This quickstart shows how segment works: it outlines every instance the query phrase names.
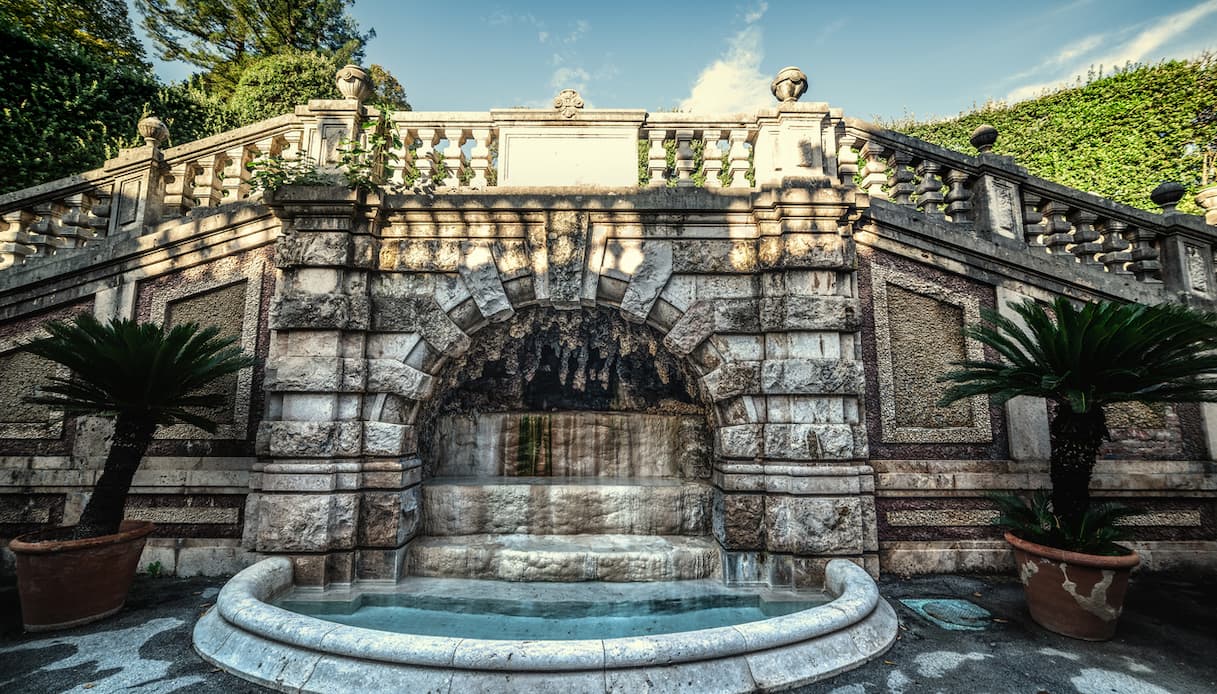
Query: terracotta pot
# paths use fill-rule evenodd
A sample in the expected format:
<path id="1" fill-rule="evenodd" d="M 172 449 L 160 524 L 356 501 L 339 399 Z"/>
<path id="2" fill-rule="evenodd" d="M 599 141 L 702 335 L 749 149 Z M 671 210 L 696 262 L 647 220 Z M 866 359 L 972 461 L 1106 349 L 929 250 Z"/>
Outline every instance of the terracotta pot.
<path id="1" fill-rule="evenodd" d="M 1067 551 L 1032 543 L 1007 532 L 1004 539 L 1013 547 L 1019 577 L 1024 586 L 1027 604 L 1033 620 L 1048 630 L 1077 639 L 1098 641 L 1110 639 L 1115 633 L 1118 618 L 1122 610 L 1130 571 L 1139 564 L 1139 556 L 1134 552 L 1121 556 L 1099 556 Z"/>
<path id="2" fill-rule="evenodd" d="M 155 529 L 151 522 L 125 520 L 117 534 L 79 540 L 59 539 L 69 535 L 71 528 L 58 528 L 27 533 L 12 540 L 8 546 L 16 556 L 18 587 L 24 626 L 27 631 L 45 631 L 72 627 L 101 619 L 117 612 L 123 607 L 147 537 Z"/>

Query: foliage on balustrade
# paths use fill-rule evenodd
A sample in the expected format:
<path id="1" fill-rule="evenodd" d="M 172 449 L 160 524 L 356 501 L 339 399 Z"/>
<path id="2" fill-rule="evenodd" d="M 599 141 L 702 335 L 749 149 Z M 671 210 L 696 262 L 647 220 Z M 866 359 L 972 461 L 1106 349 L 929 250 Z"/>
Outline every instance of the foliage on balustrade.
<path id="1" fill-rule="evenodd" d="M 1201 212 L 1192 199 L 1202 182 L 1203 153 L 1217 146 L 1217 119 L 1204 117 L 1217 107 L 1217 57 L 1208 53 L 1189 61 L 1171 61 L 1153 65 L 1128 66 L 1104 77 L 1092 73 L 1085 83 L 1017 104 L 991 103 L 953 119 L 933 122 L 906 121 L 886 124 L 890 128 L 958 151 L 972 151 L 967 138 L 977 126 L 988 123 L 1001 133 L 993 151 L 1013 157 L 1035 175 L 1137 207 L 1157 211 L 1148 195 L 1160 181 L 1179 181 L 1189 189 L 1178 209 L 1193 214 Z"/>

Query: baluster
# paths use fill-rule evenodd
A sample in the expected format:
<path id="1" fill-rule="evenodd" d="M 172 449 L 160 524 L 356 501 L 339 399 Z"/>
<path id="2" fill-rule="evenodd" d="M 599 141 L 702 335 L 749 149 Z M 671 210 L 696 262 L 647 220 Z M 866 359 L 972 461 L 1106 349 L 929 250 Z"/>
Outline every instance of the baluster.
<path id="1" fill-rule="evenodd" d="M 720 177 L 722 169 L 722 152 L 719 145 L 723 131 L 717 129 L 705 129 L 703 133 L 703 169 L 705 176 L 705 188 L 722 188 L 722 181 Z"/>
<path id="2" fill-rule="evenodd" d="M 1043 240 L 1044 228 L 1043 223 L 1044 217 L 1040 210 L 1040 205 L 1043 200 L 1040 196 L 1025 191 L 1023 196 L 1024 208 L 1024 239 L 1029 246 L 1043 246 Z"/>
<path id="3" fill-rule="evenodd" d="M 108 234 L 112 204 L 112 196 L 110 191 L 96 193 L 96 199 L 85 220 L 85 225 L 91 229 L 95 236 L 104 236 Z"/>
<path id="4" fill-rule="evenodd" d="M 695 132 L 691 129 L 677 129 L 675 133 L 676 145 L 675 167 L 677 179 L 676 183 L 677 187 L 691 187 L 695 185 L 692 176 L 695 166 L 694 155 L 691 144 Z"/>
<path id="5" fill-rule="evenodd" d="M 464 141 L 464 128 L 454 128 L 443 128 L 444 137 L 449 141 L 443 151 L 444 159 L 444 166 L 447 172 L 442 185 L 453 188 L 461 186 L 461 175 L 463 171 L 464 154 L 461 148 Z"/>
<path id="6" fill-rule="evenodd" d="M 944 198 L 942 192 L 943 182 L 938 174 L 944 169 L 941 164 L 924 158 L 915 169 L 921 180 L 915 190 L 917 197 L 916 205 L 918 209 L 927 215 L 940 218 L 943 214 L 941 208 Z"/>
<path id="7" fill-rule="evenodd" d="M 648 153 L 648 170 L 650 177 L 649 186 L 654 187 L 660 187 L 666 185 L 666 171 L 667 167 L 666 158 L 666 150 L 664 146 L 664 141 L 667 135 L 667 131 L 663 129 L 653 128 L 648 131 L 649 148 Z"/>
<path id="8" fill-rule="evenodd" d="M 0 269 L 24 263 L 27 256 L 34 254 L 38 250 L 30 244 L 29 227 L 36 219 L 34 214 L 25 210 L 14 210 L 3 214 L 1 218 L 5 225 L 4 231 L 0 231 Z"/>
<path id="9" fill-rule="evenodd" d="M 970 200 L 971 194 L 970 189 L 970 175 L 965 171 L 953 168 L 948 171 L 946 176 L 949 187 L 945 200 L 947 204 L 947 212 L 952 222 L 964 222 L 970 220 L 972 207 Z"/>
<path id="10" fill-rule="evenodd" d="M 1048 248 L 1050 254 L 1066 254 L 1067 246 L 1074 241 L 1071 232 L 1072 226 L 1066 217 L 1069 211 L 1068 205 L 1049 200 L 1041 208 L 1044 218 L 1043 244 Z"/>
<path id="11" fill-rule="evenodd" d="M 61 224 L 60 220 L 64 210 L 62 205 L 53 201 L 45 201 L 36 205 L 33 210 L 36 220 L 29 227 L 28 243 L 36 248 L 38 254 L 47 256 L 52 255 L 59 249 L 64 247 L 68 244 L 62 236 Z"/>
<path id="12" fill-rule="evenodd" d="M 848 188 L 852 188 L 856 186 L 855 178 L 859 169 L 858 164 L 859 160 L 858 155 L 854 150 L 857 138 L 849 133 L 845 133 L 840 139 L 838 147 L 838 175 L 841 185 Z"/>
<path id="13" fill-rule="evenodd" d="M 385 177 L 386 187 L 398 189 L 404 186 L 406 174 L 413 160 L 413 153 L 410 147 L 411 140 L 408 128 L 403 127 L 399 129 L 395 124 L 389 124 L 390 131 L 396 134 L 403 144 L 402 149 L 393 151 L 397 158 L 386 157 L 385 166 Z"/>
<path id="14" fill-rule="evenodd" d="M 434 173 L 434 148 L 438 141 L 436 128 L 420 128 L 416 130 L 420 143 L 415 152 L 415 159 L 416 167 L 419 173 L 417 183 L 424 186 L 430 186 Z"/>
<path id="15" fill-rule="evenodd" d="M 1128 226 L 1125 222 L 1108 218 L 1101 223 L 1103 231 L 1101 248 L 1102 252 L 1098 258 L 1109 273 L 1118 274 L 1127 274 L 1126 264 L 1132 260 L 1131 255 L 1128 251 L 1129 245 L 1124 236 Z"/>
<path id="16" fill-rule="evenodd" d="M 491 130 L 487 128 L 473 128 L 471 132 L 473 144 L 470 154 L 470 165 L 474 174 L 469 184 L 475 188 L 484 188 L 489 186 L 488 172 L 490 165 L 490 145 Z"/>
<path id="17" fill-rule="evenodd" d="M 171 173 L 165 185 L 165 193 L 163 201 L 162 217 L 167 218 L 183 216 L 187 215 L 196 203 L 193 194 L 195 178 L 201 173 L 202 167 L 195 161 L 181 162 L 172 168 Z"/>
<path id="18" fill-rule="evenodd" d="M 64 204 L 68 209 L 61 218 L 62 227 L 61 232 L 67 247 L 79 247 L 84 245 L 95 236 L 95 230 L 88 225 L 89 210 L 95 205 L 95 199 L 87 193 L 78 193 L 65 197 Z"/>
<path id="19" fill-rule="evenodd" d="M 911 196 L 915 191 L 914 181 L 915 175 L 911 165 L 913 159 L 911 154 L 901 151 L 893 151 L 889 154 L 888 189 L 891 202 L 902 205 L 911 205 Z"/>
<path id="20" fill-rule="evenodd" d="M 1156 233 L 1152 230 L 1129 226 L 1124 232 L 1125 238 L 1131 245 L 1130 257 L 1132 261 L 1128 267 L 1138 281 L 1146 282 L 1158 279 L 1160 267 Z"/>
<path id="21" fill-rule="evenodd" d="M 199 175 L 195 177 L 193 188 L 191 195 L 198 206 L 205 207 L 215 207 L 222 203 L 224 173 L 228 165 L 228 155 L 224 152 L 220 152 L 201 160 L 201 169 Z"/>
<path id="22" fill-rule="evenodd" d="M 888 180 L 887 169 L 887 153 L 886 148 L 879 144 L 867 140 L 862 147 L 861 155 L 865 162 L 861 184 L 862 189 L 866 192 L 869 197 L 880 199 L 889 199 L 889 192 L 884 190 Z"/>
<path id="23" fill-rule="evenodd" d="M 1076 210 L 1068 217 L 1074 227 L 1072 237 L 1073 245 L 1068 249 L 1082 264 L 1091 265 L 1097 264 L 1096 254 L 1102 251 L 1102 247 L 1098 242 L 1100 236 L 1094 225 L 1097 220 L 1097 215 L 1086 210 Z"/>
<path id="24" fill-rule="evenodd" d="M 250 173 L 247 165 L 256 158 L 258 150 L 255 145 L 243 145 L 227 150 L 224 154 L 225 168 L 221 171 L 220 192 L 221 203 L 242 201 L 247 199 L 250 193 L 249 184 Z"/>
<path id="25" fill-rule="evenodd" d="M 747 188 L 751 185 L 747 179 L 749 151 L 746 145 L 748 131 L 743 129 L 731 130 L 729 137 L 728 170 L 730 177 L 730 187 L 737 188 Z"/>

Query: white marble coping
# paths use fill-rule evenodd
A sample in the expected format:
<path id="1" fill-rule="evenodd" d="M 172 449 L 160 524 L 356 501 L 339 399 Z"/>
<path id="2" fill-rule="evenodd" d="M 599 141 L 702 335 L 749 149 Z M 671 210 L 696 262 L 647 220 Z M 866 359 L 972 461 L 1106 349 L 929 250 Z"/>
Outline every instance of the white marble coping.
<path id="1" fill-rule="evenodd" d="M 292 587 L 292 564 L 286 557 L 262 560 L 239 573 L 225 585 L 217 599 L 215 611 L 234 631 L 250 633 L 270 642 L 322 654 L 397 665 L 464 670 L 524 672 L 561 672 L 665 666 L 727 658 L 799 643 L 838 632 L 866 620 L 880 607 L 890 610 L 880 599 L 876 584 L 862 568 L 846 560 L 832 560 L 826 567 L 825 592 L 833 598 L 829 603 L 792 614 L 737 625 L 668 634 L 595 640 L 543 641 L 494 640 L 398 634 L 343 625 L 286 611 L 267 602 Z M 895 620 L 891 614 L 889 634 L 874 633 L 859 662 L 884 651 L 895 637 Z M 205 624 L 201 620 L 196 632 L 196 647 L 210 659 L 199 633 Z"/>

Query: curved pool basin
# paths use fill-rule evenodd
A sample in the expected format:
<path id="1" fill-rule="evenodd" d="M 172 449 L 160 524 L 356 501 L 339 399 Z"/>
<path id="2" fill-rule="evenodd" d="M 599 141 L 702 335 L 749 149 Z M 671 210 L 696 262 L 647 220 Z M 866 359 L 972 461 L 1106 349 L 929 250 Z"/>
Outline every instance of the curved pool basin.
<path id="1" fill-rule="evenodd" d="M 292 566 L 287 558 L 271 558 L 245 569 L 224 586 L 214 606 L 194 628 L 194 646 L 203 658 L 234 675 L 283 691 L 329 692 L 395 690 L 413 692 L 532 692 L 653 691 L 744 692 L 779 690 L 822 679 L 858 665 L 883 653 L 895 640 L 898 622 L 890 606 L 880 598 L 874 581 L 861 568 L 846 560 L 834 560 L 826 566 L 825 592 L 831 601 L 799 612 L 739 624 L 671 633 L 616 638 L 561 640 L 512 640 L 402 634 L 350 626 L 291 612 L 270 603 L 292 588 Z"/>

